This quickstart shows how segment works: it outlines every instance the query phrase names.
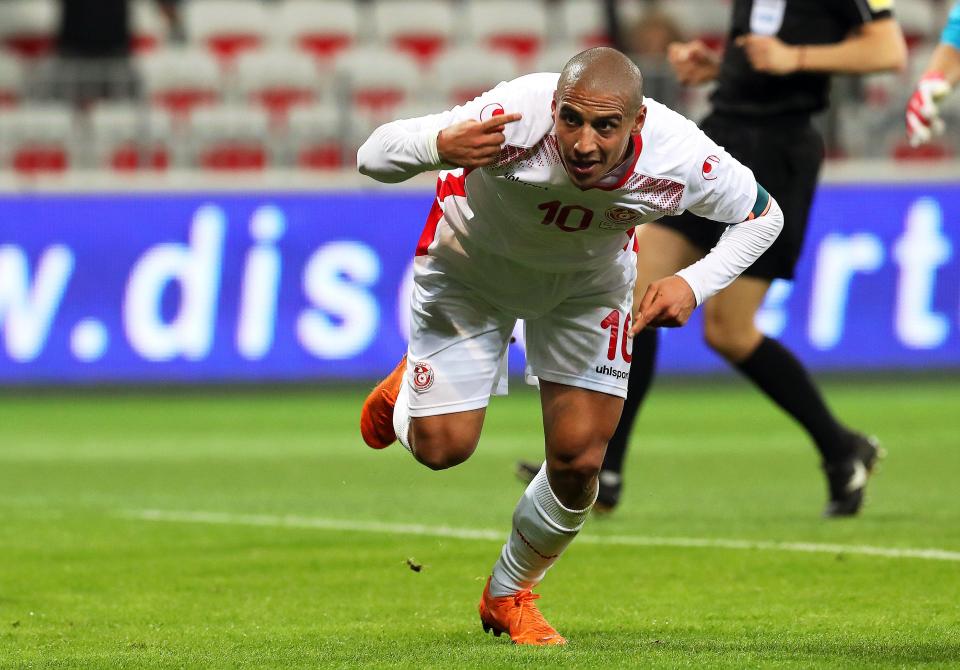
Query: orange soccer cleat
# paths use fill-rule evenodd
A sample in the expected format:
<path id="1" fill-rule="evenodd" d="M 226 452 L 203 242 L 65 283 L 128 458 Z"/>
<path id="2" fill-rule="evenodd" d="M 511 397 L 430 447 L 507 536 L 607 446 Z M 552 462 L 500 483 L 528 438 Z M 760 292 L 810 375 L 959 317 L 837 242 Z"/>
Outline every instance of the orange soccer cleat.
<path id="1" fill-rule="evenodd" d="M 367 445 L 375 449 L 384 449 L 394 442 L 397 438 L 393 425 L 393 411 L 401 385 L 406 367 L 407 356 L 405 354 L 396 368 L 373 389 L 365 401 L 361 411 L 360 424 L 362 438 Z"/>
<path id="2" fill-rule="evenodd" d="M 493 598 L 490 594 L 490 578 L 488 578 L 479 606 L 479 611 L 482 625 L 485 632 L 493 631 L 496 637 L 507 632 L 514 644 L 541 645 L 565 645 L 566 641 L 545 619 L 533 601 L 540 597 L 527 589 L 510 596 Z"/>

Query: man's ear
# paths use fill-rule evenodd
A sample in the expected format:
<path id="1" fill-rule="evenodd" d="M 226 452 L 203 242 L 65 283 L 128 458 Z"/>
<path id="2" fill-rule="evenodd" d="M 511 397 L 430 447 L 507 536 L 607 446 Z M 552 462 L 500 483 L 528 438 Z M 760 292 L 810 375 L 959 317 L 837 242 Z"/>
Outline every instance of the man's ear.
<path id="1" fill-rule="evenodd" d="M 639 135 L 644 125 L 646 117 L 647 109 L 645 105 L 641 105 L 634 120 L 634 125 L 631 131 L 631 135 Z"/>
<path id="2" fill-rule="evenodd" d="M 557 101 L 555 96 L 554 96 L 551 101 L 551 115 L 554 116 L 556 115 L 557 105 Z"/>

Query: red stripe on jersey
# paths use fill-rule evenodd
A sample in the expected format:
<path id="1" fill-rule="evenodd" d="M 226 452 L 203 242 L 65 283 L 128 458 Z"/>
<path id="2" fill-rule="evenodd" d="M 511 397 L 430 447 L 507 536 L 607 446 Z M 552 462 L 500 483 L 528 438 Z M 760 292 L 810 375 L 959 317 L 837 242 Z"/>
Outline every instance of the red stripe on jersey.
<path id="1" fill-rule="evenodd" d="M 429 213 L 423 230 L 417 245 L 415 255 L 420 256 L 427 255 L 429 247 L 435 239 L 436 233 L 443 211 L 440 203 L 449 196 L 457 196 L 466 197 L 465 181 L 471 170 L 467 169 L 460 175 L 448 174 L 443 178 L 438 178 L 437 185 L 437 196 Z"/>
<path id="2" fill-rule="evenodd" d="M 638 134 L 633 136 L 634 146 L 633 156 L 629 167 L 624 173 L 620 180 L 616 184 L 609 186 L 598 185 L 596 188 L 603 190 L 610 191 L 618 189 L 623 187 L 631 176 L 633 176 L 636 164 L 642 151 L 643 144 L 641 135 Z"/>
<path id="3" fill-rule="evenodd" d="M 636 235 L 636 228 L 634 227 L 624 233 L 627 235 L 628 239 L 627 243 L 623 246 L 623 251 L 627 251 L 630 246 L 632 241 L 633 250 L 635 253 L 639 252 L 639 246 L 638 239 Z"/>

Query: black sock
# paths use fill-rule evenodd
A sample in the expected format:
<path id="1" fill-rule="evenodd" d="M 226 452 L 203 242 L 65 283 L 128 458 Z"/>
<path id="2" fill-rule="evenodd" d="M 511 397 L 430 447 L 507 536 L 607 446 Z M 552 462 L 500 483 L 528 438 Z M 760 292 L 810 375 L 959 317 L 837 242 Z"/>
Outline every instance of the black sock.
<path id="1" fill-rule="evenodd" d="M 824 461 L 836 461 L 845 458 L 849 452 L 849 431 L 837 421 L 826 405 L 819 391 L 803 366 L 792 353 L 775 340 L 765 336 L 759 346 L 743 361 L 735 366 L 778 405 L 802 425 L 811 436 Z"/>
<path id="2" fill-rule="evenodd" d="M 608 444 L 602 470 L 621 473 L 631 431 L 637 415 L 654 378 L 659 335 L 655 329 L 645 329 L 635 336 L 633 341 L 632 358 L 628 383 L 628 393 L 616 431 Z"/>

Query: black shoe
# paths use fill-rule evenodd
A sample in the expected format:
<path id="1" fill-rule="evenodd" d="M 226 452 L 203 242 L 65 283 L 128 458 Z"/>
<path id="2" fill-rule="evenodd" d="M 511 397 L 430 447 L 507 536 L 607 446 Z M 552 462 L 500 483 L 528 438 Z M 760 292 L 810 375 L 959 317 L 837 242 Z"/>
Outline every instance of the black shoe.
<path id="1" fill-rule="evenodd" d="M 608 470 L 600 471 L 597 500 L 594 505 L 594 511 L 600 514 L 609 513 L 618 505 L 622 486 L 622 476 L 618 473 Z M 516 465 L 515 474 L 524 484 L 529 484 L 541 469 L 541 464 L 528 461 L 518 461 Z"/>
<path id="2" fill-rule="evenodd" d="M 866 485 L 878 462 L 884 455 L 877 438 L 854 433 L 851 457 L 841 461 L 823 464 L 823 469 L 827 478 L 829 493 L 829 500 L 823 514 L 826 518 L 853 516 L 857 514 L 863 505 Z"/>

